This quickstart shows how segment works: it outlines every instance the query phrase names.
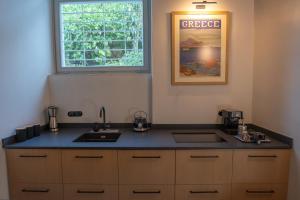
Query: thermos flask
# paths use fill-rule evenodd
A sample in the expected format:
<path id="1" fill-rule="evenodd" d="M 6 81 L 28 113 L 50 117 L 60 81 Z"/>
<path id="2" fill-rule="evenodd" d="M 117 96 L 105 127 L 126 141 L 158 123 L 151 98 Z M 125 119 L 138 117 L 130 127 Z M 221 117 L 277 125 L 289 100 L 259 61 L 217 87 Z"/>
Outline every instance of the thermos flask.
<path id="1" fill-rule="evenodd" d="M 49 106 L 48 108 L 49 124 L 49 128 L 51 132 L 58 132 L 57 114 L 57 112 L 58 108 L 54 106 Z"/>

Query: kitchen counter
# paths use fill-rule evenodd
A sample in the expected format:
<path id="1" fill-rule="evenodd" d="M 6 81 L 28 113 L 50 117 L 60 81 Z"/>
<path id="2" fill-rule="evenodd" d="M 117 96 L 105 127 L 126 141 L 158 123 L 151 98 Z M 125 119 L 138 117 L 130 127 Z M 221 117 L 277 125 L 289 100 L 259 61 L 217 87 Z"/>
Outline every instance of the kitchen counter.
<path id="1" fill-rule="evenodd" d="M 72 142 L 78 137 L 84 133 L 89 132 L 91 128 L 63 128 L 56 135 L 47 131 L 42 133 L 41 136 L 22 142 L 3 145 L 7 149 L 143 149 L 158 149 L 162 150 L 173 149 L 289 149 L 293 147 L 289 144 L 270 137 L 273 142 L 257 145 L 259 144 L 249 144 L 243 143 L 233 137 L 233 136 L 226 134 L 220 130 L 216 129 L 191 129 L 187 130 L 167 129 L 154 129 L 144 133 L 138 133 L 134 132 L 130 129 L 120 129 L 121 135 L 117 142 Z M 200 131 L 206 132 L 208 131 L 217 133 L 221 137 L 226 140 L 226 142 L 218 143 L 176 143 L 172 134 L 174 132 L 202 132 Z"/>

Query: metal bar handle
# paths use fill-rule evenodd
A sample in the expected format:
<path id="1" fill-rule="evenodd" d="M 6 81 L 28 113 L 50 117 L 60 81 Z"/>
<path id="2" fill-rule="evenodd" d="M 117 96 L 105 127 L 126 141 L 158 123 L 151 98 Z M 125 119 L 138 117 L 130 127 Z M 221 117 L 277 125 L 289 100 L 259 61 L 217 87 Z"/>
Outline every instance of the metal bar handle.
<path id="1" fill-rule="evenodd" d="M 46 155 L 21 155 L 18 157 L 23 158 L 45 158 L 48 156 Z"/>
<path id="2" fill-rule="evenodd" d="M 132 156 L 133 159 L 157 159 L 161 158 L 161 156 Z"/>
<path id="3" fill-rule="evenodd" d="M 160 190 L 154 191 L 139 191 L 133 190 L 133 192 L 132 190 L 133 194 L 159 194 L 162 192 Z"/>
<path id="4" fill-rule="evenodd" d="M 191 155 L 190 158 L 219 158 L 219 156 L 217 155 L 203 156 L 197 156 Z"/>
<path id="5" fill-rule="evenodd" d="M 77 190 L 77 193 L 84 194 L 103 194 L 105 191 L 104 190 L 98 191 L 82 190 Z"/>
<path id="6" fill-rule="evenodd" d="M 218 190 L 214 190 L 210 191 L 190 191 L 191 194 L 215 194 L 219 193 Z"/>
<path id="7" fill-rule="evenodd" d="M 102 156 L 75 156 L 75 158 L 82 159 L 101 159 L 104 157 Z"/>
<path id="8" fill-rule="evenodd" d="M 276 192 L 273 190 L 246 190 L 247 193 L 254 194 L 273 194 Z"/>
<path id="9" fill-rule="evenodd" d="M 249 158 L 276 158 L 279 156 L 275 155 L 248 155 Z"/>
<path id="10" fill-rule="evenodd" d="M 51 190 L 47 189 L 22 189 L 22 192 L 27 193 L 47 193 Z"/>

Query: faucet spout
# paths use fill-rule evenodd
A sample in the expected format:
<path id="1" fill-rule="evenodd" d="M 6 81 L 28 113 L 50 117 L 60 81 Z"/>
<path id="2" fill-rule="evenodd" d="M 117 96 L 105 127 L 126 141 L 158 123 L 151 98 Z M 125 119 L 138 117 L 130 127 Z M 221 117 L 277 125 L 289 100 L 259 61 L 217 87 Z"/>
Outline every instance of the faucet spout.
<path id="1" fill-rule="evenodd" d="M 100 115 L 99 113 L 100 120 L 102 117 L 103 121 L 103 129 L 105 130 L 107 126 L 106 123 L 106 113 L 105 108 L 103 105 L 100 110 Z"/>

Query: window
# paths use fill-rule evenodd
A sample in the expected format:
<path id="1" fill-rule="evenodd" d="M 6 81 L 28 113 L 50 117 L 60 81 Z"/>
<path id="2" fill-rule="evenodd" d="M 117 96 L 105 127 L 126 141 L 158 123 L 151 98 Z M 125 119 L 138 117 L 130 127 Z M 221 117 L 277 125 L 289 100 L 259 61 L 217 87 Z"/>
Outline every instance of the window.
<path id="1" fill-rule="evenodd" d="M 57 66 L 58 72 L 98 71 L 148 71 L 150 67 L 150 9 L 149 0 L 59 0 L 55 0 L 56 16 L 56 30 L 57 52 Z"/>

